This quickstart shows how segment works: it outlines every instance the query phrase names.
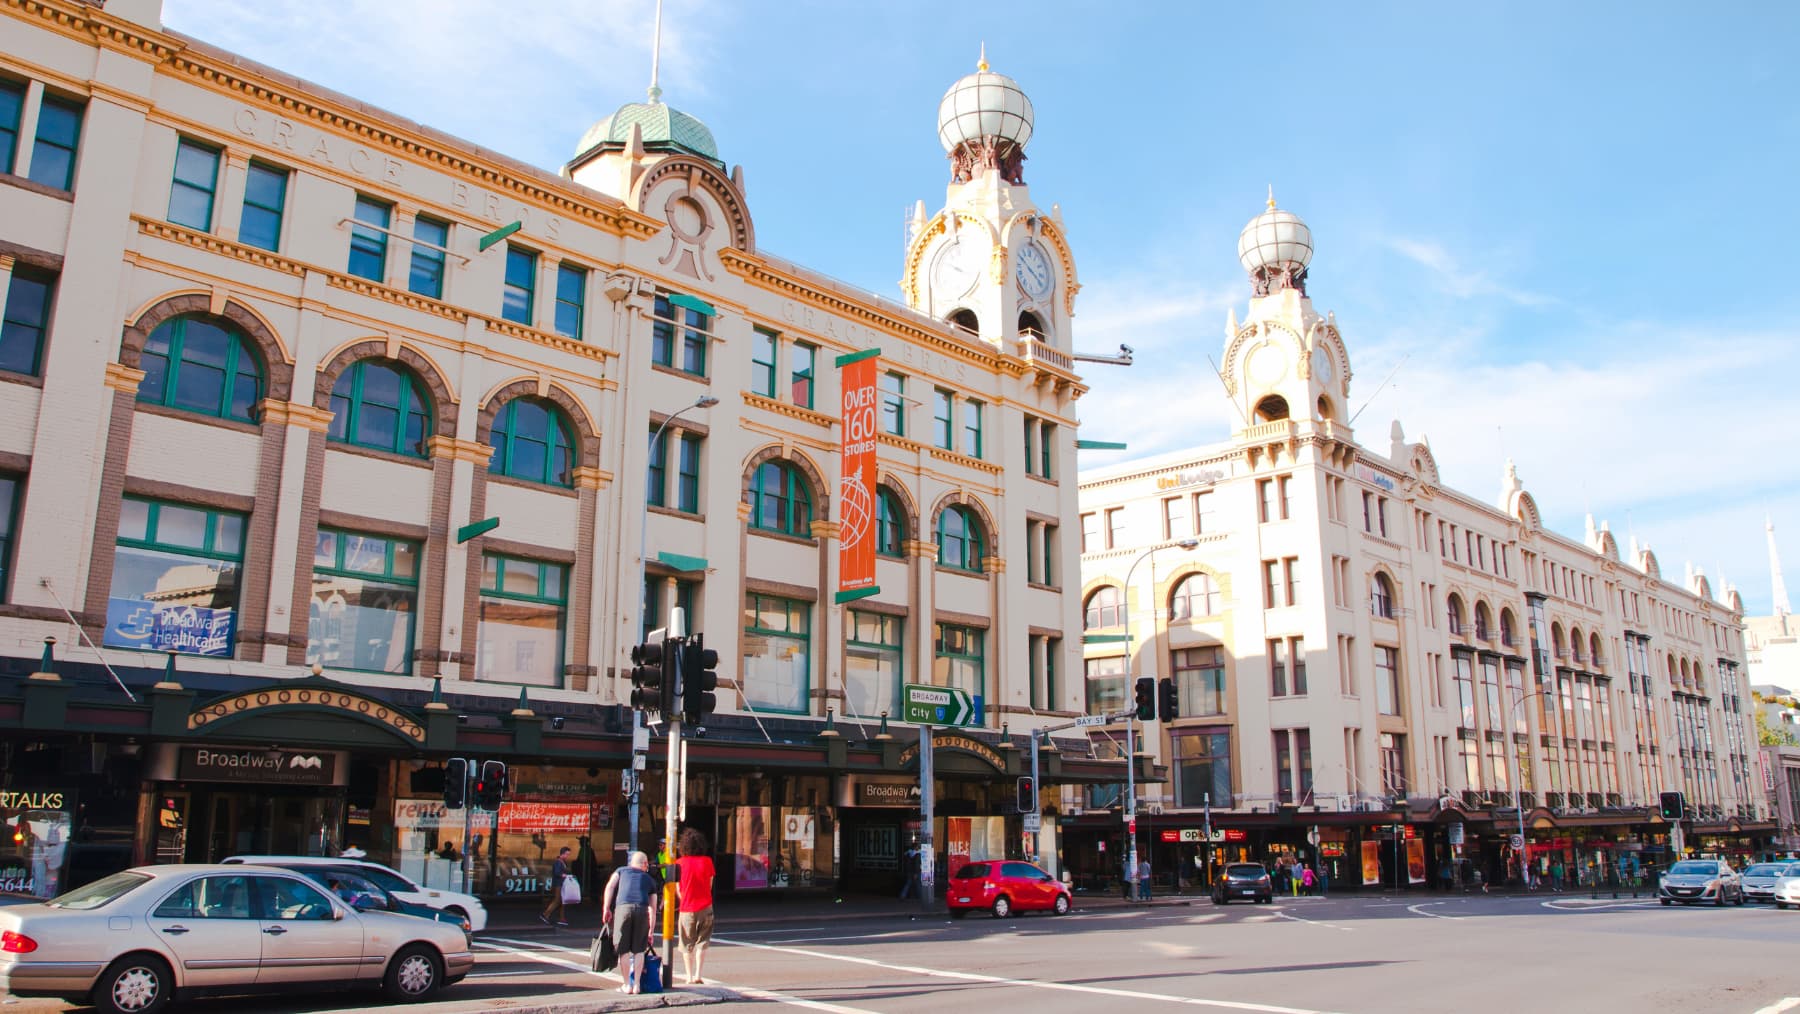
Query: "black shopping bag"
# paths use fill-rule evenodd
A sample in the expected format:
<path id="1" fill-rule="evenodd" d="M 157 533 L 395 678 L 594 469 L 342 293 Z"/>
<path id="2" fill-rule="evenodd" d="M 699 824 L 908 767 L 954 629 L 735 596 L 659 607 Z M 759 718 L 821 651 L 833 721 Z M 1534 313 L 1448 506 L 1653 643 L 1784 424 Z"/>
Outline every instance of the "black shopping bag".
<path id="1" fill-rule="evenodd" d="M 617 955 L 610 930 L 603 928 L 592 944 L 590 955 L 591 969 L 596 972 L 605 972 L 613 969 L 617 963 Z"/>

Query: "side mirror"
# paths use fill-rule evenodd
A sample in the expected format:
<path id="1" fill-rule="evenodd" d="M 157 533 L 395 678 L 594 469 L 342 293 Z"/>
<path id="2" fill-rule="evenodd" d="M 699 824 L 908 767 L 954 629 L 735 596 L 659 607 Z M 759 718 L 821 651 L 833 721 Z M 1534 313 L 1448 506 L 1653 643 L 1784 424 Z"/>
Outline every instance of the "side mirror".
<path id="1" fill-rule="evenodd" d="M 365 895 L 357 897 L 352 907 L 358 911 L 386 910 L 387 906 L 382 898 Z"/>
<path id="2" fill-rule="evenodd" d="M 332 921 L 341 921 L 345 918 L 345 914 L 344 910 L 334 906 L 332 909 Z"/>

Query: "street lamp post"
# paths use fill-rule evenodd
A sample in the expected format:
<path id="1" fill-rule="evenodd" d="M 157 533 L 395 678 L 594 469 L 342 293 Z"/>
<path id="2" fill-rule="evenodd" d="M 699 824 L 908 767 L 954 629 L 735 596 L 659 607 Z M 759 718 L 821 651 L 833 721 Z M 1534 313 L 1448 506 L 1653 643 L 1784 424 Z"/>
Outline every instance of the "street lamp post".
<path id="1" fill-rule="evenodd" d="M 1528 862 L 1529 856 L 1528 847 L 1526 843 L 1521 794 L 1524 771 L 1524 761 L 1514 749 L 1516 774 L 1513 786 L 1514 805 L 1517 818 L 1518 836 L 1520 843 L 1520 856 L 1519 860 L 1522 884 L 1529 890 L 1531 886 L 1531 879 Z M 1526 701 L 1533 698 L 1551 696 L 1551 691 L 1541 690 L 1522 695 L 1512 703 L 1508 710 L 1509 714 L 1508 723 L 1516 727 L 1516 718 L 1518 710 Z"/>
<path id="2" fill-rule="evenodd" d="M 649 496 L 646 489 L 640 516 L 640 549 L 637 587 L 640 593 L 640 629 L 648 612 L 649 596 L 646 586 L 647 572 L 647 531 Z M 630 795 L 629 845 L 631 851 L 639 851 L 639 806 L 640 780 L 637 774 L 635 749 L 634 745 L 632 788 Z M 718 404 L 720 399 L 706 394 L 664 419 L 654 432 L 649 442 L 649 453 L 653 453 L 668 425 L 687 412 L 699 408 L 708 408 Z M 670 723 L 671 760 L 675 759 L 680 733 L 679 719 L 675 716 L 665 716 Z M 642 728 L 642 712 L 634 709 L 633 714 L 634 742 L 638 728 Z M 674 808 L 671 804 L 666 821 L 672 825 L 674 819 Z M 675 764 L 671 763 L 669 773 L 671 780 L 676 776 Z M 668 795 L 671 800 L 675 798 L 671 789 Z"/>
<path id="3" fill-rule="evenodd" d="M 1127 714 L 1127 793 L 1124 809 L 1128 839 L 1126 882 L 1138 874 L 1138 848 L 1135 830 L 1135 714 Z M 1136 688 L 1136 655 L 1131 652 L 1131 631 L 1130 598 L 1131 582 L 1138 564 L 1171 545 L 1158 545 L 1147 549 L 1136 558 L 1127 572 L 1124 584 L 1125 596 L 1126 641 L 1128 654 L 1128 687 Z M 1190 551 L 1198 545 L 1197 539 L 1190 537 L 1176 541 L 1172 545 Z M 1155 643 L 1154 625 L 1150 640 Z M 1140 883 L 1139 892 L 1144 890 Z"/>

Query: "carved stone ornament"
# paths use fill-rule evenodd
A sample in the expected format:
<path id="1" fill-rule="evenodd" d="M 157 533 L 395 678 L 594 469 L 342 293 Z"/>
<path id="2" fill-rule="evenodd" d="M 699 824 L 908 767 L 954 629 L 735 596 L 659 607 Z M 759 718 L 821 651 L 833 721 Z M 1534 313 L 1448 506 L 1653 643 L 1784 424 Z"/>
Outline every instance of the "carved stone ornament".
<path id="1" fill-rule="evenodd" d="M 1026 157 L 1022 148 L 1014 142 L 986 134 L 981 139 L 968 141 L 957 146 L 948 156 L 952 163 L 952 183 L 965 183 L 971 180 L 977 169 L 996 169 L 1007 182 L 1023 186 L 1022 164 Z"/>

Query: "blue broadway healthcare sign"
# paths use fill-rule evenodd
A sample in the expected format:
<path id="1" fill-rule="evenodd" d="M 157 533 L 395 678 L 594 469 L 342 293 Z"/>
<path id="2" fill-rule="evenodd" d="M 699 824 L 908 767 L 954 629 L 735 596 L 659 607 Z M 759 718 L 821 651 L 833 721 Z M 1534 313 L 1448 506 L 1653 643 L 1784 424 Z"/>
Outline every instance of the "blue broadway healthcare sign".
<path id="1" fill-rule="evenodd" d="M 104 640 L 109 646 L 226 657 L 231 653 L 234 610 L 148 602 L 143 600 L 111 598 L 108 603 L 107 623 Z"/>

